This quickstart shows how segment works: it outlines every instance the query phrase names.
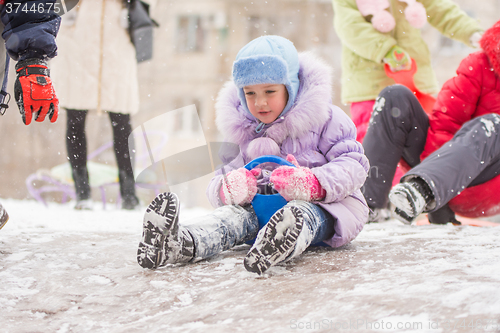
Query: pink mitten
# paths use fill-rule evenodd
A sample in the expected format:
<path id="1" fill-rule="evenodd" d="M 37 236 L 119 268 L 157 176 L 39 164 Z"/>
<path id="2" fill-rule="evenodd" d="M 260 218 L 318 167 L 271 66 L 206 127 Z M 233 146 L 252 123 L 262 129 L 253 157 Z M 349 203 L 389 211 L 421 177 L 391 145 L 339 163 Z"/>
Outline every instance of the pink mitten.
<path id="1" fill-rule="evenodd" d="M 244 168 L 239 168 L 239 169 L 229 172 L 223 180 L 219 195 L 224 205 L 243 205 L 251 203 L 257 191 L 257 182 L 256 178 L 260 173 L 262 169 L 255 168 L 250 171 Z"/>
<path id="2" fill-rule="evenodd" d="M 288 201 L 294 200 L 315 201 L 321 200 L 326 196 L 326 192 L 322 187 L 316 177 L 308 167 L 299 167 L 295 157 L 289 154 L 287 160 L 298 167 L 294 168 L 289 166 L 282 166 L 274 170 L 271 175 L 270 180 L 273 184 L 275 189 Z"/>

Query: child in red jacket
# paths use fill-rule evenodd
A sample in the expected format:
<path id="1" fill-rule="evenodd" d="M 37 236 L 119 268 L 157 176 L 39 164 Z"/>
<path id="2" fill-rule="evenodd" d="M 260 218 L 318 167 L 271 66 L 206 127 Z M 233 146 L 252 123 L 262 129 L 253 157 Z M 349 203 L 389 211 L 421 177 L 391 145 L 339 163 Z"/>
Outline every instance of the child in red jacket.
<path id="1" fill-rule="evenodd" d="M 500 194 L 497 190 L 500 182 L 500 20 L 485 32 L 480 42 L 483 50 L 469 55 L 460 64 L 456 76 L 445 83 L 439 94 L 431 115 L 427 116 L 412 92 L 403 86 L 397 85 L 385 88 L 377 99 L 363 145 L 371 166 L 371 173 L 363 188 L 366 199 L 371 209 L 386 207 L 388 199 L 396 206 L 396 214 L 402 222 L 410 223 L 422 212 L 429 212 L 429 220 L 433 223 L 455 222 L 455 212 L 467 217 L 490 216 L 500 213 Z M 400 158 L 412 168 L 391 191 L 391 182 Z"/>

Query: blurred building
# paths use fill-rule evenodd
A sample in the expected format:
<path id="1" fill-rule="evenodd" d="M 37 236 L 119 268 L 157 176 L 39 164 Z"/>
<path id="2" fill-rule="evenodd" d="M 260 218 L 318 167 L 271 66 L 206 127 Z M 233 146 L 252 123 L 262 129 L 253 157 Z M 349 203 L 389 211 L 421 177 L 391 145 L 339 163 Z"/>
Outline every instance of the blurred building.
<path id="1" fill-rule="evenodd" d="M 261 35 L 276 34 L 292 40 L 299 51 L 313 50 L 334 68 L 333 88 L 334 102 L 348 113 L 348 106 L 340 104 L 340 42 L 333 28 L 333 13 L 331 0 L 186 0 L 180 1 L 158 0 L 151 14 L 161 25 L 155 31 L 154 59 L 139 65 L 141 93 L 141 112 L 133 117 L 133 128 L 161 114 L 192 104 L 196 105 L 198 117 L 179 116 L 167 126 L 176 145 L 190 147 L 194 131 L 201 131 L 196 125 L 199 116 L 206 142 L 223 140 L 214 128 L 214 102 L 223 83 L 230 79 L 232 63 L 239 49 L 251 40 Z M 23 125 L 13 100 L 6 116 L 0 117 L 0 197 L 27 198 L 28 194 L 24 183 L 26 176 L 40 168 L 48 168 L 66 161 L 65 137 L 65 113 L 62 109 L 60 120 L 55 124 L 35 123 L 27 127 Z M 441 84 L 452 76 L 461 59 L 473 50 L 442 36 L 428 24 L 423 29 L 423 34 L 430 47 L 433 58 L 433 64 Z M 482 27 L 487 28 L 499 19 L 500 0 L 455 0 L 471 16 L 479 20 Z M 89 115 L 87 127 L 90 152 L 111 139 L 108 116 Z M 172 189 L 180 192 L 181 200 L 188 206 L 197 205 L 208 206 L 204 193 L 210 175 Z M 114 164 L 114 154 L 110 151 L 100 155 L 99 162 Z M 152 192 L 139 193 L 145 202 L 152 198 Z M 12 92 L 14 77 L 10 77 L 10 84 Z"/>
<path id="2" fill-rule="evenodd" d="M 233 61 L 239 49 L 251 40 L 262 35 L 277 34 L 292 40 L 299 51 L 314 50 L 338 70 L 340 64 L 339 52 L 340 44 L 332 25 L 333 16 L 331 1 L 263 1 L 221 0 L 217 1 L 160 1 L 156 8 L 155 17 L 161 18 L 161 26 L 155 33 L 155 60 L 142 66 L 141 74 L 143 96 L 140 114 L 133 121 L 142 122 L 156 115 L 195 103 L 207 141 L 222 141 L 216 130 L 214 122 L 214 103 L 218 92 L 224 82 L 230 80 Z M 190 204 L 208 204 L 205 195 L 205 189 L 211 175 L 173 188 L 180 195 L 182 202 Z M 178 133 L 179 144 L 191 147 L 188 133 L 193 130 L 193 119 L 183 118 L 170 125 L 169 133 Z M 336 79 L 335 94 L 340 96 L 340 87 Z M 339 76 L 339 70 L 334 73 Z"/>

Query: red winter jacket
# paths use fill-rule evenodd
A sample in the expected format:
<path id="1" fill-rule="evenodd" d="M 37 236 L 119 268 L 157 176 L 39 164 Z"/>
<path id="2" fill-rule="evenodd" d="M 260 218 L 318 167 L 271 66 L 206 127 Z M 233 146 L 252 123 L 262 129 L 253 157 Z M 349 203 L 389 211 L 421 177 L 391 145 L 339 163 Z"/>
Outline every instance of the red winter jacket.
<path id="1" fill-rule="evenodd" d="M 421 157 L 423 159 L 449 141 L 465 122 L 477 117 L 490 113 L 500 114 L 500 20 L 491 28 L 485 32 L 481 41 L 482 51 L 471 54 L 462 61 L 457 70 L 457 76 L 447 81 L 443 86 L 439 94 L 432 113 L 429 118 L 429 128 L 425 147 Z M 470 217 L 488 216 L 500 214 L 500 175 L 487 182 L 468 188 L 449 202 L 450 208 L 458 214 L 463 216 Z"/>
<path id="2" fill-rule="evenodd" d="M 500 77 L 493 69 L 486 54 L 481 51 L 469 55 L 462 61 L 457 70 L 457 76 L 447 81 L 443 86 L 438 96 L 433 109 L 433 113 L 429 116 L 429 128 L 425 147 L 421 157 L 425 158 L 444 144 L 451 139 L 464 123 L 472 119 L 490 113 L 496 113 L 500 114 Z"/>

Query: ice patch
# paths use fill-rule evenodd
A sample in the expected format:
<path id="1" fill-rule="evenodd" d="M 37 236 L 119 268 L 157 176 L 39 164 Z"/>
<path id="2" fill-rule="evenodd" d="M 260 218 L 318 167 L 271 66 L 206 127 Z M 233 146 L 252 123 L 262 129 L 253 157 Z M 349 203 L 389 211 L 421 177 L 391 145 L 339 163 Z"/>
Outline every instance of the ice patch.
<path id="1" fill-rule="evenodd" d="M 105 212 L 97 204 L 91 213 L 73 210 L 73 204 L 64 205 L 50 204 L 48 209 L 34 201 L 2 199 L 10 215 L 17 217 L 2 229 L 0 240 L 0 300 L 2 330 L 8 332 L 57 332 L 60 328 L 72 332 L 235 332 L 239 330 L 251 332 L 319 332 L 323 330 L 298 329 L 310 324 L 354 322 L 421 322 L 425 325 L 439 321 L 441 332 L 473 332 L 470 328 L 444 329 L 446 320 L 454 320 L 451 324 L 489 322 L 489 329 L 479 328 L 477 332 L 492 332 L 497 328 L 500 311 L 500 253 L 500 227 L 408 226 L 394 220 L 383 223 L 367 224 L 353 242 L 341 248 L 313 248 L 291 262 L 271 267 L 261 276 L 246 271 L 242 263 L 249 246 L 244 244 L 237 250 L 227 251 L 213 259 L 193 264 L 177 265 L 154 271 L 142 269 L 136 262 L 136 249 L 141 238 L 143 210 L 125 212 L 112 208 Z M 213 210 L 181 209 L 184 219 L 205 215 Z M 113 284 L 85 283 L 93 276 L 106 276 Z M 31 240 L 53 234 L 53 241 L 36 244 Z M 362 330 L 341 330 L 334 327 L 324 332 L 357 332 Z M 6 258 L 22 253 L 23 260 L 11 261 Z M 426 326 L 420 332 L 440 332 Z M 382 332 L 412 332 L 403 328 Z"/>
<path id="2" fill-rule="evenodd" d="M 31 255 L 33 254 L 29 252 L 19 251 L 21 252 L 14 253 L 7 257 L 5 260 L 17 262 L 25 260 L 25 259 Z"/>
<path id="3" fill-rule="evenodd" d="M 108 278 L 104 276 L 97 275 L 93 275 L 89 277 L 88 277 L 86 281 L 88 283 L 93 284 L 106 285 L 111 283 L 112 281 Z"/>
<path id="4" fill-rule="evenodd" d="M 431 320 L 428 314 L 421 314 L 416 316 L 391 316 L 382 318 L 372 322 L 368 322 L 364 323 L 364 328 L 370 328 L 377 332 L 398 331 L 403 332 L 443 332 L 443 325 L 440 327 L 438 322 Z"/>
<path id="5" fill-rule="evenodd" d="M 177 297 L 178 300 L 181 306 L 187 306 L 193 303 L 193 301 L 191 295 L 187 293 L 185 293 L 178 296 Z"/>
<path id="6" fill-rule="evenodd" d="M 161 289 L 166 288 L 171 288 L 171 286 L 169 282 L 165 281 L 151 281 L 150 284 L 155 288 Z"/>
<path id="7" fill-rule="evenodd" d="M 64 323 L 57 331 L 57 333 L 63 333 L 70 332 L 70 324 L 68 323 Z"/>

